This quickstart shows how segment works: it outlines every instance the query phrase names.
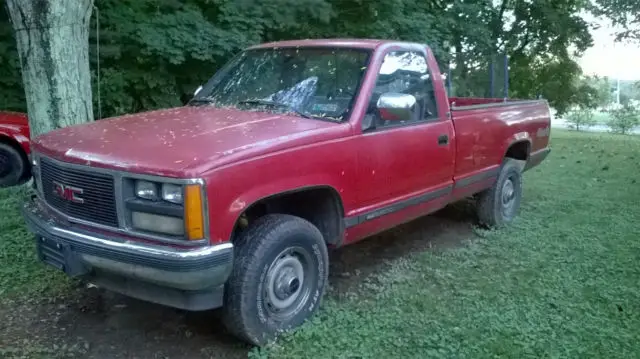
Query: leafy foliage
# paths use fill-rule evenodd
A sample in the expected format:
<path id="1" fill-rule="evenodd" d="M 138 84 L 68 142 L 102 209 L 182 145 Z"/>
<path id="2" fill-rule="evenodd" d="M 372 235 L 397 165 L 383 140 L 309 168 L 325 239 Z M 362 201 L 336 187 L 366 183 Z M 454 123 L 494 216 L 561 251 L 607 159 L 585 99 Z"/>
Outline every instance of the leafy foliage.
<path id="1" fill-rule="evenodd" d="M 635 101 L 636 102 L 640 102 L 640 82 L 628 81 L 621 81 L 620 86 L 620 103 L 624 105 L 628 105 Z"/>
<path id="2" fill-rule="evenodd" d="M 269 2 L 252 7 L 248 1 L 209 1 L 101 0 L 96 3 L 99 9 L 100 37 L 101 95 L 103 99 L 103 114 L 113 115 L 161 107 L 177 106 L 186 100 L 199 84 L 205 81 L 233 54 L 245 47 L 262 41 L 267 29 L 287 29 L 299 25 L 294 19 L 305 18 L 326 22 L 328 7 L 318 9 L 312 4 L 317 1 L 310 0 L 297 3 L 290 1 L 280 2 L 282 9 Z M 95 44 L 97 38 L 94 31 L 91 41 Z M 97 68 L 97 62 L 93 56 L 94 68 Z"/>
<path id="3" fill-rule="evenodd" d="M 0 11 L 0 110 L 11 110 L 24 111 L 26 107 L 26 103 L 22 86 L 22 80 L 20 70 L 20 65 L 12 30 L 9 20 L 8 15 L 6 11 Z"/>
<path id="4" fill-rule="evenodd" d="M 623 29 L 617 34 L 618 40 L 625 40 L 640 41 L 640 3 L 636 0 L 596 0 L 595 14 L 604 15 L 611 19 L 614 25 L 619 26 Z"/>
<path id="5" fill-rule="evenodd" d="M 612 118 L 609 122 L 609 126 L 611 127 L 612 131 L 617 133 L 626 134 L 632 129 L 640 124 L 640 111 L 632 105 L 628 104 L 612 111 Z"/>
<path id="6" fill-rule="evenodd" d="M 397 39 L 427 43 L 433 48 L 443 71 L 452 65 L 454 94 L 460 96 L 489 96 L 489 67 L 492 62 L 496 75 L 494 96 L 502 96 L 504 79 L 502 53 L 510 57 L 510 96 L 522 98 L 546 97 L 560 112 L 581 101 L 579 93 L 585 90 L 576 80 L 581 71 L 574 58 L 591 44 L 587 23 L 578 14 L 587 7 L 582 0 L 501 1 L 479 0 L 420 1 L 412 0 L 280 0 L 265 2 L 245 0 L 96 0 L 90 39 L 95 111 L 100 98 L 102 117 L 156 108 L 180 105 L 190 98 L 194 89 L 204 82 L 233 55 L 247 46 L 262 42 L 286 39 L 341 37 Z M 14 42 L 6 14 L 2 12 L 0 16 L 0 105 L 3 109 L 24 110 L 24 97 Z M 98 88 L 98 38 L 99 44 L 100 97 L 96 93 Z M 99 23 L 99 37 L 96 32 L 97 19 Z"/>
<path id="7" fill-rule="evenodd" d="M 609 106 L 614 100 L 613 95 L 614 87 L 612 81 L 607 77 L 589 76 L 581 79 L 583 86 L 587 86 L 592 88 L 591 93 L 593 95 L 586 107 L 591 107 L 605 108 Z"/>

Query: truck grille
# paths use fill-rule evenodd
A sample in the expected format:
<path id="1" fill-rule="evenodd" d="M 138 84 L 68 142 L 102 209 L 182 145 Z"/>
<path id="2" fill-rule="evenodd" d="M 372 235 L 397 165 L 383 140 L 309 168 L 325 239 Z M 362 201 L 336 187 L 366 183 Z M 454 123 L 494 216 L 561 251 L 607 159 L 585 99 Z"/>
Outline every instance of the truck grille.
<path id="1" fill-rule="evenodd" d="M 114 189 L 114 180 L 111 175 L 62 166 L 46 158 L 40 158 L 40 169 L 42 192 L 47 203 L 61 212 L 74 218 L 108 226 L 118 227 L 118 221 Z M 59 190 L 54 183 L 82 190 L 78 196 L 82 200 L 74 201 L 59 194 Z"/>

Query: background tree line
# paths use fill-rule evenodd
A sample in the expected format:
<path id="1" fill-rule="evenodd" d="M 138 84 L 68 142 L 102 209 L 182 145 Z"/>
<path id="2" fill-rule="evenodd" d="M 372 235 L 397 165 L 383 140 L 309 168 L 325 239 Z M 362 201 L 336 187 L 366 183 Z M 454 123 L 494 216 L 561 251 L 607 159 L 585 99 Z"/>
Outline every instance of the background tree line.
<path id="1" fill-rule="evenodd" d="M 264 1 L 242 0 L 95 0 L 90 29 L 90 59 L 95 118 L 99 117 L 97 101 L 101 100 L 101 116 L 105 117 L 156 108 L 180 105 L 230 57 L 247 46 L 261 42 L 287 39 L 333 37 L 384 38 L 423 42 L 432 45 L 444 73 L 451 64 L 454 94 L 460 96 L 488 96 L 489 80 L 488 69 L 493 61 L 498 87 L 503 78 L 501 54 L 508 55 L 510 65 L 509 96 L 520 98 L 545 97 L 560 114 L 575 106 L 590 106 L 599 92 L 598 85 L 583 79 L 576 58 L 593 43 L 588 24 L 579 14 L 584 11 L 595 11 L 613 18 L 616 13 L 615 1 L 603 1 L 597 9 L 586 0 L 430 0 L 280 0 Z M 27 111 L 13 31 L 6 12 L 0 10 L 0 109 Z M 100 97 L 96 94 L 99 67 Z M 503 96 L 499 87 L 494 95 Z"/>
<path id="2" fill-rule="evenodd" d="M 640 82 L 632 81 L 617 80 L 604 77 L 590 76 L 581 78 L 583 101 L 572 106 L 568 113 L 564 116 L 571 127 L 579 131 L 598 125 L 607 127 L 613 132 L 625 134 L 640 125 Z"/>

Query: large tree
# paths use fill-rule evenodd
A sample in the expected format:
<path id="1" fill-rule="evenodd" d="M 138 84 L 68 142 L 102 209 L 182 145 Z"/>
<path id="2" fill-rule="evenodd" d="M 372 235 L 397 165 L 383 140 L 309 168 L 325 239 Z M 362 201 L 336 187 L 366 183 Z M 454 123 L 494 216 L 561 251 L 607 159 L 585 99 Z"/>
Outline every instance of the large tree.
<path id="1" fill-rule="evenodd" d="M 93 120 L 91 85 L 88 51 L 89 25 L 94 0 L 6 0 L 6 5 L 15 36 L 27 105 L 31 135 L 33 137 L 57 128 Z"/>
<path id="2" fill-rule="evenodd" d="M 586 2 L 582 0 L 538 0 L 534 1 L 512 0 L 501 0 L 489 10 L 491 20 L 489 30 L 495 53 L 506 53 L 509 57 L 510 73 L 509 90 L 511 97 L 526 98 L 541 96 L 549 100 L 552 106 L 560 113 L 564 112 L 573 104 L 580 103 L 585 96 L 585 90 L 592 90 L 581 85 L 579 81 L 582 71 L 576 60 L 584 51 L 592 45 L 592 38 L 589 31 L 589 24 L 580 16 L 580 12 L 586 10 Z"/>

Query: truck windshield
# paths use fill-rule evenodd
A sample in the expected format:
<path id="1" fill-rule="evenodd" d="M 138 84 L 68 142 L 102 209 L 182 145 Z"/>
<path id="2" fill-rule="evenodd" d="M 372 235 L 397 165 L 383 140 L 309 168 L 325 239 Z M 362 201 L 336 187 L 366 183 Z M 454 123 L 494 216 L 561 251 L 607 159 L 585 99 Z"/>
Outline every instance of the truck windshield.
<path id="1" fill-rule="evenodd" d="M 366 50 L 342 48 L 269 48 L 244 51 L 207 82 L 191 101 L 192 105 L 204 104 L 219 107 L 229 107 L 294 113 L 304 117 L 326 119 L 340 122 L 350 111 L 367 67 L 370 52 Z"/>

